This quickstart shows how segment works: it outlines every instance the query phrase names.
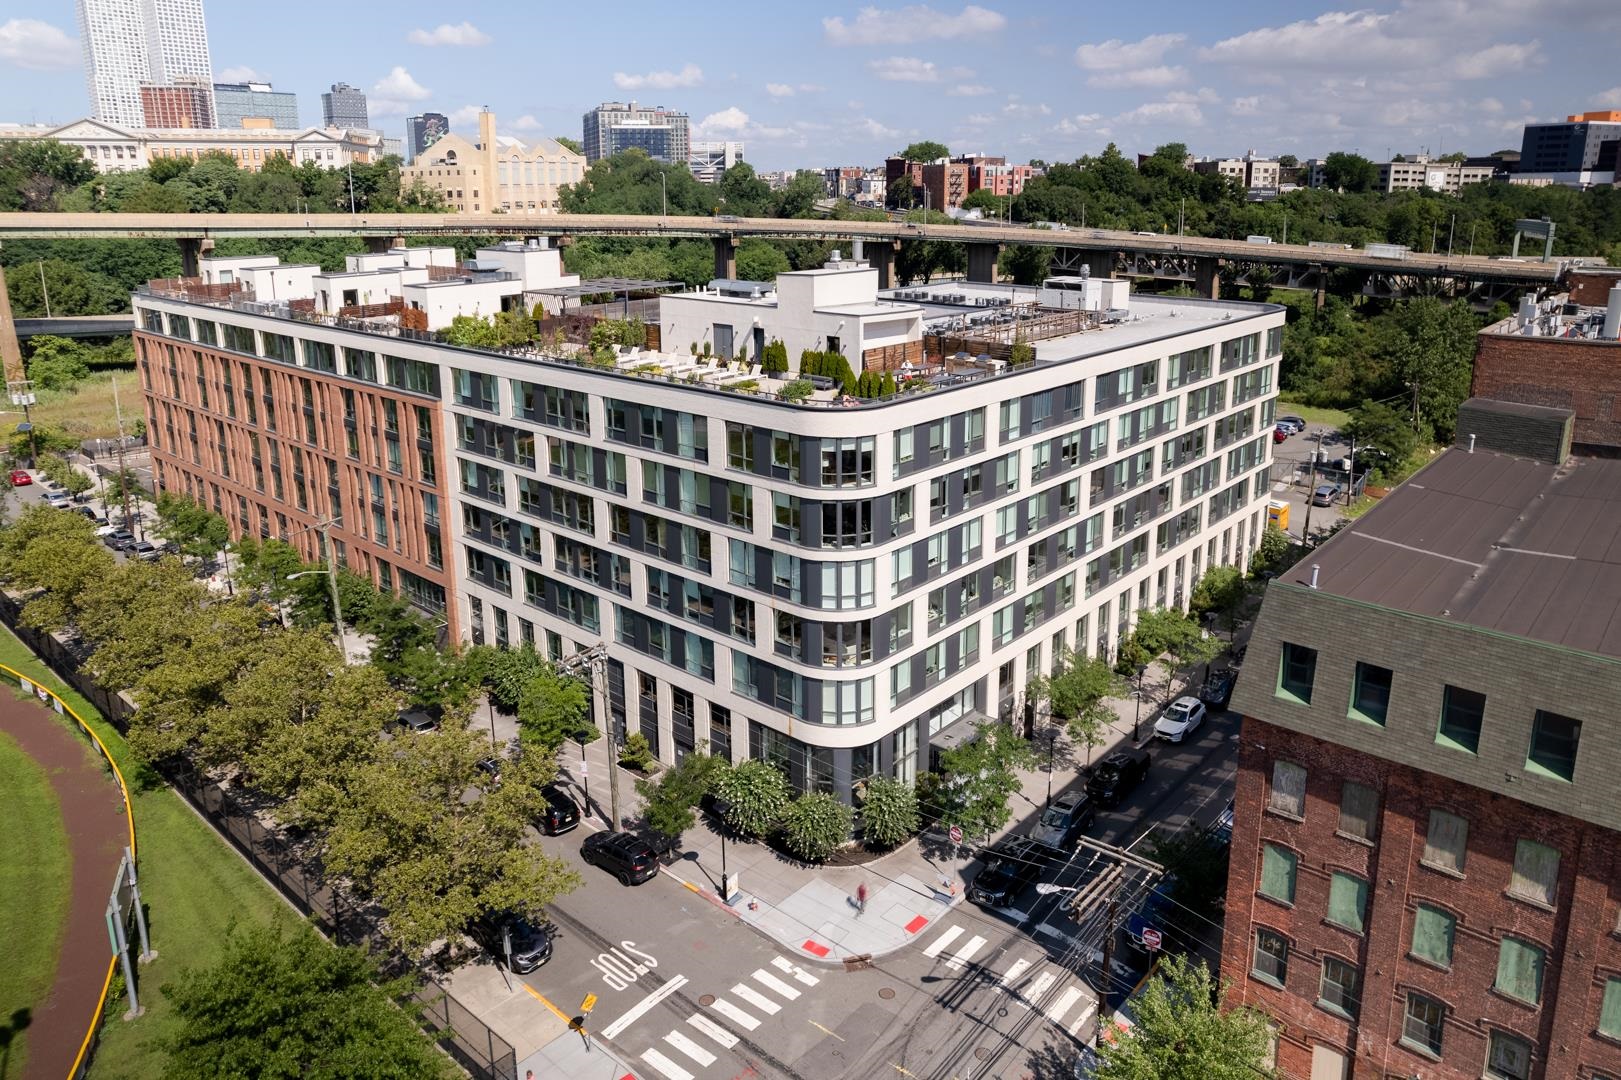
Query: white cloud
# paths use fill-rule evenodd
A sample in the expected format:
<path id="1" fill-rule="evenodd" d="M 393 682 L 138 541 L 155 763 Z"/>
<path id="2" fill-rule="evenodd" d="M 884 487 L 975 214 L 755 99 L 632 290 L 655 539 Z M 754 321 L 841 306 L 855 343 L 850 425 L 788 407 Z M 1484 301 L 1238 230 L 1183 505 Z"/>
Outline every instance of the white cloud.
<path id="1" fill-rule="evenodd" d="M 791 97 L 795 95 L 796 91 L 794 87 L 788 84 L 774 83 L 770 83 L 766 84 L 767 94 L 773 97 Z"/>
<path id="2" fill-rule="evenodd" d="M 964 118 L 963 123 L 968 126 L 973 127 L 979 127 L 991 125 L 996 122 L 996 118 L 990 114 L 982 113 L 970 114 Z"/>
<path id="3" fill-rule="evenodd" d="M 226 68 L 217 73 L 217 80 L 226 83 L 266 82 L 272 81 L 267 77 L 251 67 L 244 64 Z"/>
<path id="4" fill-rule="evenodd" d="M 629 74 L 617 71 L 612 77 L 617 88 L 624 90 L 689 88 L 700 86 L 704 80 L 702 69 L 688 62 L 678 71 L 655 71 L 644 74 Z"/>
<path id="5" fill-rule="evenodd" d="M 1095 126 L 1102 118 L 1100 114 L 1089 113 L 1063 118 L 1053 127 L 1054 132 L 1063 135 L 1070 136 L 1101 131 Z"/>
<path id="6" fill-rule="evenodd" d="M 734 105 L 718 112 L 712 113 L 705 117 L 695 125 L 695 135 L 701 134 L 705 138 L 728 136 L 734 137 L 744 132 L 750 124 L 750 115 Z"/>
<path id="7" fill-rule="evenodd" d="M 1483 113 L 1494 115 L 1503 113 L 1505 107 L 1501 101 L 1493 97 L 1487 97 L 1482 99 L 1478 102 L 1476 107 Z M 1620 87 L 1617 91 L 1621 91 Z"/>
<path id="8" fill-rule="evenodd" d="M 529 133 L 538 133 L 543 131 L 544 126 L 533 114 L 523 114 L 504 126 L 514 131 Z"/>
<path id="9" fill-rule="evenodd" d="M 418 83 L 403 66 L 394 66 L 386 76 L 373 85 L 369 97 L 370 111 L 382 115 L 400 115 L 406 113 L 411 103 L 423 101 L 431 96 L 431 91 Z"/>
<path id="10" fill-rule="evenodd" d="M 1187 36 L 1180 34 L 1154 34 L 1130 43 L 1115 39 L 1095 44 L 1083 44 L 1075 50 L 1075 63 L 1084 70 L 1120 72 L 1159 64 L 1165 53 L 1185 41 Z"/>
<path id="11" fill-rule="evenodd" d="M 1542 64 L 1543 59 L 1540 42 L 1534 39 L 1526 43 L 1499 43 L 1468 55 L 1457 58 L 1453 65 L 1453 73 L 1460 79 L 1478 79 L 1499 76 L 1506 71 L 1519 71 Z"/>
<path id="12" fill-rule="evenodd" d="M 1234 99 L 1231 104 L 1231 112 L 1235 115 L 1253 115 L 1259 112 L 1260 96 L 1248 96 Z"/>
<path id="13" fill-rule="evenodd" d="M 830 44 L 843 46 L 907 44 L 930 40 L 947 40 L 983 35 L 1001 30 L 1008 20 L 1000 13 L 970 4 L 954 15 L 937 11 L 925 5 L 914 5 L 895 10 L 866 7 L 848 24 L 842 17 L 823 18 L 824 35 Z"/>
<path id="14" fill-rule="evenodd" d="M 1185 102 L 1160 101 L 1146 103 L 1114 117 L 1112 122 L 1118 125 L 1148 125 L 1197 126 L 1203 124 L 1203 113 L 1197 104 Z"/>
<path id="15" fill-rule="evenodd" d="M 493 39 L 468 21 L 456 25 L 442 24 L 432 30 L 413 29 L 406 38 L 412 44 L 431 47 L 438 46 L 452 46 L 459 47 L 489 45 Z"/>
<path id="16" fill-rule="evenodd" d="M 855 131 L 864 137 L 872 140 L 893 139 L 901 134 L 897 129 L 890 128 L 871 118 L 865 117 L 855 122 L 852 126 Z"/>
<path id="17" fill-rule="evenodd" d="M 452 128 L 475 129 L 482 109 L 475 105 L 466 105 L 452 111 L 448 115 Z"/>
<path id="18" fill-rule="evenodd" d="M 0 25 L 0 60 L 29 70 L 46 70 L 72 68 L 80 62 L 79 44 L 57 27 L 39 20 L 13 18 Z"/>
<path id="19" fill-rule="evenodd" d="M 1621 85 L 1594 95 L 1592 103 L 1597 106 L 1602 107 L 1621 108 Z"/>
<path id="20" fill-rule="evenodd" d="M 1004 116 L 1011 117 L 1044 116 L 1050 115 L 1052 111 L 1050 107 L 1044 103 L 1038 104 L 1027 104 L 1014 101 L 1009 101 L 1001 110 Z"/>
<path id="21" fill-rule="evenodd" d="M 1157 65 L 1095 74 L 1088 77 L 1086 85 L 1096 88 L 1154 88 L 1188 81 L 1188 70 L 1181 66 Z"/>
<path id="22" fill-rule="evenodd" d="M 973 97 L 988 95 L 994 93 L 994 88 L 978 84 L 957 84 L 947 90 L 948 96 Z"/>
<path id="23" fill-rule="evenodd" d="M 867 66 L 874 76 L 880 80 L 897 82 L 933 83 L 946 79 L 959 80 L 973 77 L 974 72 L 970 69 L 961 67 L 941 69 L 934 62 L 912 57 L 892 56 L 884 59 L 869 61 Z"/>
<path id="24" fill-rule="evenodd" d="M 1220 101 L 1221 97 L 1213 88 L 1203 87 L 1195 92 L 1181 91 L 1170 91 L 1165 96 L 1165 100 L 1176 103 L 1215 103 Z"/>
<path id="25" fill-rule="evenodd" d="M 808 83 L 800 83 L 797 88 L 800 93 L 822 93 L 826 88 L 820 84 Z"/>

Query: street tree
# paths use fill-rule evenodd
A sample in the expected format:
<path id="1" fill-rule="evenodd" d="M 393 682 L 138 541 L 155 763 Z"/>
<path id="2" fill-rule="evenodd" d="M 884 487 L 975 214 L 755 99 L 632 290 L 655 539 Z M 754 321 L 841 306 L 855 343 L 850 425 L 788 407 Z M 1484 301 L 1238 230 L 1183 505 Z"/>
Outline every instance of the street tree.
<path id="1" fill-rule="evenodd" d="M 388 912 L 383 933 L 407 954 L 417 955 L 434 941 L 455 939 L 475 916 L 492 911 L 516 911 L 538 921 L 544 917 L 544 906 L 582 884 L 579 876 L 564 863 L 525 839 L 545 805 L 540 786 L 556 777 L 556 762 L 548 755 L 530 754 L 506 763 L 501 784 L 471 798 L 484 778 L 476 763 L 489 755 L 488 739 L 451 716 L 437 733 L 394 740 L 384 754 L 356 769 L 334 810 L 326 841 L 326 865 L 336 874 L 346 876 Z"/>
<path id="2" fill-rule="evenodd" d="M 1267 574 L 1275 575 L 1284 571 L 1292 563 L 1291 554 L 1291 543 L 1287 533 L 1275 524 L 1269 522 L 1264 530 L 1258 546 L 1251 558 L 1249 572 L 1252 578 Z"/>
<path id="3" fill-rule="evenodd" d="M 542 663 L 522 688 L 517 703 L 520 737 L 524 742 L 554 752 L 567 741 L 590 741 L 596 731 L 590 717 L 590 700 L 587 684 L 579 678 L 561 673 L 549 663 Z"/>
<path id="4" fill-rule="evenodd" d="M 1410 415 L 1405 411 L 1383 402 L 1365 401 L 1352 411 L 1348 422 L 1341 430 L 1345 437 L 1354 441 L 1359 453 L 1365 449 L 1382 463 L 1381 467 L 1396 468 L 1409 459 L 1416 448 L 1417 442 Z"/>
<path id="5" fill-rule="evenodd" d="M 116 564 L 112 556 L 96 539 L 93 525 L 83 515 L 63 513 L 53 508 L 35 505 L 24 511 L 15 523 L 0 531 L 0 578 L 13 590 L 30 594 L 22 607 L 21 620 L 25 625 L 48 631 L 61 630 L 74 622 L 82 604 Z"/>
<path id="6" fill-rule="evenodd" d="M 468 651 L 470 663 L 476 655 L 482 657 L 479 667 L 482 681 L 491 699 L 503 712 L 512 713 L 517 711 L 526 689 L 537 679 L 541 678 L 550 666 L 532 646 L 526 644 L 518 649 L 501 649 L 490 646 L 476 646 Z"/>
<path id="7" fill-rule="evenodd" d="M 850 839 L 853 816 L 851 808 L 831 794 L 824 792 L 808 792 L 784 807 L 781 817 L 783 842 L 789 851 L 808 862 L 822 863 Z"/>
<path id="8" fill-rule="evenodd" d="M 700 751 L 695 751 L 685 755 L 675 766 L 665 772 L 656 780 L 637 779 L 635 786 L 644 803 L 644 816 L 649 827 L 672 841 L 678 841 L 682 835 L 696 824 L 695 808 L 704 795 L 713 791 L 720 778 L 730 767 L 728 760 Z"/>
<path id="9" fill-rule="evenodd" d="M 894 848 L 916 834 L 920 826 L 919 800 L 914 785 L 887 776 L 875 775 L 861 782 L 864 792 L 861 808 L 864 842 L 870 848 Z"/>
<path id="10" fill-rule="evenodd" d="M 1072 649 L 1062 656 L 1054 672 L 1031 678 L 1026 691 L 1035 702 L 1045 702 L 1053 720 L 1063 725 L 1070 738 L 1084 747 L 1089 765 L 1091 752 L 1105 740 L 1109 724 L 1116 718 L 1106 699 L 1125 695 L 1125 683 L 1105 659 L 1094 658 Z"/>
<path id="11" fill-rule="evenodd" d="M 791 794 L 786 776 L 774 765 L 764 761 L 750 760 L 741 763 L 719 778 L 715 788 L 716 795 L 727 804 L 723 817 L 728 826 L 741 835 L 758 838 L 766 835 L 776 826 Z"/>
<path id="12" fill-rule="evenodd" d="M 444 1080 L 460 1074 L 414 1021 L 406 983 L 379 983 L 377 966 L 362 949 L 330 946 L 310 928 L 279 917 L 270 926 L 231 925 L 217 960 L 207 968 L 185 968 L 160 990 L 171 1006 L 172 1018 L 155 1042 L 165 1052 L 164 1075 L 175 1080 L 212 1080 L 220 1075 L 220 1062 L 230 1061 L 232 1074 L 268 1080 Z"/>
<path id="13" fill-rule="evenodd" d="M 941 753 L 941 767 L 945 776 L 938 789 L 943 821 L 963 827 L 966 833 L 987 836 L 1007 824 L 1013 814 L 1008 800 L 1021 789 L 1017 769 L 1034 767 L 1036 757 L 1031 747 L 1006 724 L 988 721 L 977 724 L 972 740 Z"/>
<path id="14" fill-rule="evenodd" d="M 165 651 L 187 633 L 192 621 L 209 606 L 209 597 L 181 561 L 173 560 L 129 560 L 108 566 L 94 588 L 86 594 L 75 621 L 81 636 L 95 647 L 86 667 L 100 686 L 118 693 L 134 687 L 145 672 L 162 663 Z"/>
<path id="15" fill-rule="evenodd" d="M 89 377 L 89 351 L 77 341 L 52 335 L 38 335 L 29 340 L 30 352 L 27 362 L 27 375 L 37 388 L 51 390 L 66 389 Z"/>
<path id="16" fill-rule="evenodd" d="M 1190 597 L 1190 610 L 1197 616 L 1213 616 L 1227 632 L 1230 640 L 1236 628 L 1238 618 L 1249 597 L 1249 586 L 1240 567 L 1227 565 L 1219 565 L 1210 568 L 1201 576 Z"/>
<path id="17" fill-rule="evenodd" d="M 1206 965 L 1179 955 L 1166 955 L 1134 1005 L 1132 1027 L 1110 1040 L 1100 1040 L 1097 1080 L 1273 1080 L 1277 1071 L 1267 1064 L 1273 1037 L 1265 1016 L 1248 1006 L 1224 1007 L 1225 994 Z"/>
<path id="18" fill-rule="evenodd" d="M 1218 638 L 1206 635 L 1196 618 L 1176 609 L 1158 608 L 1139 613 L 1133 637 L 1151 663 L 1167 656 L 1171 661 L 1166 667 L 1165 698 L 1171 697 L 1178 670 L 1190 669 L 1209 662 L 1220 652 L 1222 645 Z"/>
<path id="19" fill-rule="evenodd" d="M 187 497 L 165 492 L 159 494 L 156 504 L 159 522 L 155 531 L 164 539 L 176 545 L 183 553 L 205 559 L 214 558 L 230 541 L 229 524 L 223 517 Z"/>
<path id="20" fill-rule="evenodd" d="M 243 536 L 234 546 L 238 586 L 258 595 L 278 610 L 303 590 L 311 587 L 308 583 L 314 580 L 314 588 L 324 588 L 324 584 L 311 578 L 303 578 L 295 582 L 287 580 L 289 576 L 307 568 L 295 547 L 280 539 L 260 540 L 254 537 Z"/>

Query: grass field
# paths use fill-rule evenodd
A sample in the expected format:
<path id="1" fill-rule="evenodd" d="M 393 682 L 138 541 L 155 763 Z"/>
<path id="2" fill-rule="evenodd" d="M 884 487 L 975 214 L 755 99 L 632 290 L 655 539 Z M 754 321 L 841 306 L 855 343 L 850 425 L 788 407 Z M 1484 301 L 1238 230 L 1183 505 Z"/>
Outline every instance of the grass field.
<path id="1" fill-rule="evenodd" d="M 53 985 L 69 900 L 71 881 L 71 856 L 58 800 L 47 775 L 8 735 L 0 734 L 0 792 L 5 792 L 6 828 L 0 831 L 0 971 L 7 973 L 0 981 L 0 1023 L 8 1023 L 17 1011 L 38 1008 Z M 7 1075 L 26 1076 L 27 1029 L 14 1033 L 5 1059 Z"/>
<path id="2" fill-rule="evenodd" d="M 1343 410 L 1306 406 L 1280 397 L 1277 409 L 1277 416 L 1297 415 L 1309 422 L 1341 427 L 1349 422 L 1349 414 Z"/>
<path id="3" fill-rule="evenodd" d="M 126 434 L 133 434 L 135 420 L 144 416 L 139 379 L 134 369 L 109 373 L 95 373 L 71 391 L 37 391 L 38 403 L 30 409 L 33 422 L 43 427 L 65 431 L 78 439 L 115 437 L 118 431 L 112 385 L 116 381 Z"/>
<path id="4" fill-rule="evenodd" d="M 91 1080 L 158 1080 L 165 1074 L 163 1054 L 149 1044 L 164 1031 L 171 1015 L 158 988 L 185 967 L 204 967 L 216 962 L 224 935 L 231 923 L 267 924 L 275 913 L 288 911 L 283 901 L 180 797 L 134 763 L 122 738 L 84 699 L 65 686 L 6 629 L 0 626 L 0 661 L 59 693 L 95 729 L 117 761 L 130 786 L 136 822 L 141 889 L 149 911 L 151 942 L 159 957 L 139 970 L 141 1001 L 147 1013 L 133 1022 L 122 1021 L 123 1003 L 111 1004 L 90 1074 Z M 0 958 L 0 971 L 11 970 Z"/>

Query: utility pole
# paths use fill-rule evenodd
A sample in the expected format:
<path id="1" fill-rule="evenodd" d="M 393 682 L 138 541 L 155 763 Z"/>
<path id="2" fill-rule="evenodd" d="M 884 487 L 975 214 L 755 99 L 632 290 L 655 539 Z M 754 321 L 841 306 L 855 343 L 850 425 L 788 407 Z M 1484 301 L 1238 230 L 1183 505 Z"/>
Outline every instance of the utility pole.
<path id="1" fill-rule="evenodd" d="M 331 521 L 323 519 L 316 526 L 324 544 L 327 566 L 327 576 L 333 608 L 335 631 L 343 663 L 348 664 L 348 656 L 344 640 L 343 624 L 337 579 L 337 555 L 330 536 Z"/>
<path id="2" fill-rule="evenodd" d="M 1356 441 L 1353 435 L 1350 440 L 1350 451 L 1347 489 L 1345 503 L 1347 507 L 1351 505 L 1355 488 L 1356 468 Z"/>
<path id="3" fill-rule="evenodd" d="M 47 283 L 43 268 L 43 260 L 39 259 L 37 262 L 41 284 L 43 300 L 46 312 L 47 320 L 52 317 Z"/>
<path id="4" fill-rule="evenodd" d="M 1114 942 L 1117 932 L 1118 902 L 1112 891 L 1108 903 L 1100 982 L 1103 987 L 1099 1004 L 1099 1017 L 1109 1014 L 1109 987 L 1112 981 L 1112 961 L 1114 949 Z"/>
<path id="5" fill-rule="evenodd" d="M 351 215 L 355 215 L 355 199 L 352 169 L 352 157 L 346 165 L 346 169 L 348 178 L 349 196 Z"/>
<path id="6" fill-rule="evenodd" d="M 1317 432 L 1317 449 L 1312 453 L 1310 465 L 1310 478 L 1308 483 L 1306 515 L 1303 527 L 1302 540 L 1303 545 L 1310 543 L 1310 529 L 1311 515 L 1315 492 L 1315 479 L 1317 459 L 1321 452 L 1322 432 Z"/>
<path id="7" fill-rule="evenodd" d="M 133 523 L 135 534 L 138 540 L 144 539 L 140 519 L 132 514 L 127 471 L 125 463 L 125 439 L 116 377 L 111 380 L 114 397 L 118 444 L 117 457 L 119 472 L 119 482 L 125 519 L 125 527 L 129 528 Z"/>
<path id="8" fill-rule="evenodd" d="M 600 642 L 589 649 L 557 662 L 556 667 L 565 674 L 576 675 L 583 667 L 589 671 L 593 704 L 601 703 L 602 711 L 602 727 L 607 741 L 610 808 L 610 831 L 619 832 L 621 818 L 618 767 L 618 740 L 609 705 L 606 682 L 606 669 L 607 655 L 605 643 Z M 584 760 L 584 746 L 582 742 L 582 765 Z"/>
<path id="9" fill-rule="evenodd" d="M 1453 254 L 1453 245 L 1455 233 L 1456 217 L 1455 211 L 1451 216 L 1449 227 L 1449 234 L 1448 249 L 1447 253 L 1449 257 Z"/>

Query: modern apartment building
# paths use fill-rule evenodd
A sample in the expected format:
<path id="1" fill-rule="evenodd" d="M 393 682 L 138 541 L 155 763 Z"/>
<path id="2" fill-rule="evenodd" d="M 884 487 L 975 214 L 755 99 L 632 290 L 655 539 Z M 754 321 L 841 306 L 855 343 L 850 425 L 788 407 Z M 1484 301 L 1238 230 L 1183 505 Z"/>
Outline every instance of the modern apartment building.
<path id="1" fill-rule="evenodd" d="M 1026 164 L 1009 164 L 1004 157 L 980 154 L 968 154 L 953 159 L 954 163 L 968 165 L 968 188 L 970 193 L 981 189 L 999 196 L 1012 197 L 1022 194 L 1023 185 L 1037 173 L 1036 167 Z"/>
<path id="2" fill-rule="evenodd" d="M 1515 179 L 1544 178 L 1555 183 L 1583 186 L 1598 183 L 1613 183 L 1616 177 L 1618 152 L 1621 148 L 1621 110 L 1601 110 L 1566 116 L 1566 121 L 1525 125 L 1523 133 L 1521 155 Z"/>
<path id="3" fill-rule="evenodd" d="M 1277 160 L 1257 158 L 1252 151 L 1243 158 L 1225 159 L 1205 159 L 1193 161 L 1191 167 L 1196 173 L 1220 175 L 1228 178 L 1248 190 L 1275 191 L 1280 186 L 1281 166 Z"/>
<path id="4" fill-rule="evenodd" d="M 211 129 L 215 127 L 213 86 L 208 78 L 183 77 L 170 84 L 143 83 L 140 87 L 144 126 L 148 128 L 170 129 L 181 128 Z"/>
<path id="5" fill-rule="evenodd" d="M 408 155 L 406 159 L 407 163 L 414 163 L 422 153 L 450 131 L 450 120 L 443 114 L 429 112 L 407 118 L 407 134 L 404 146 Z"/>
<path id="6" fill-rule="evenodd" d="M 296 93 L 274 90 L 270 83 L 249 82 L 225 84 L 217 83 L 213 85 L 217 124 L 221 129 L 268 128 L 286 130 L 298 129 L 300 125 Z"/>
<path id="7" fill-rule="evenodd" d="M 1495 165 L 1475 165 L 1445 161 L 1432 161 L 1426 154 L 1408 156 L 1401 161 L 1379 163 L 1379 189 L 1385 192 L 1408 190 L 1430 190 L 1455 195 L 1466 185 L 1490 181 L 1497 171 Z"/>
<path id="8" fill-rule="evenodd" d="M 369 125 L 367 102 L 364 92 L 343 82 L 331 85 L 330 91 L 321 94 L 322 104 L 323 126 L 328 127 L 368 129 Z"/>
<path id="9" fill-rule="evenodd" d="M 92 118 L 123 127 L 141 127 L 145 122 L 141 84 L 173 84 L 184 78 L 212 80 L 212 70 L 202 0 L 77 0 L 76 7 Z"/>
<path id="10" fill-rule="evenodd" d="M 717 184 L 726 170 L 744 160 L 744 143 L 740 141 L 695 141 L 690 144 L 689 169 L 693 176 L 702 183 Z"/>
<path id="11" fill-rule="evenodd" d="M 340 168 L 348 164 L 375 161 L 382 152 L 382 139 L 375 131 L 323 129 L 282 130 L 265 128 L 219 129 L 123 129 L 100 121 L 84 119 L 58 127 L 0 128 L 0 139 L 48 138 L 77 148 L 102 172 L 122 172 L 146 167 L 151 161 L 163 158 L 199 158 L 210 153 L 224 153 L 234 158 L 242 168 L 255 172 L 279 155 L 299 164 L 310 161 L 324 168 Z"/>
<path id="12" fill-rule="evenodd" d="M 282 469 L 300 468 L 304 489 L 281 477 L 283 497 L 308 518 L 342 509 L 346 558 L 444 601 L 461 637 L 513 646 L 529 642 L 553 657 L 606 641 L 610 714 L 671 762 L 702 743 L 729 757 L 781 761 L 797 787 L 849 795 L 853 781 L 878 772 L 909 778 L 935 764 L 935 751 L 985 716 L 1012 716 L 1026 680 L 1069 648 L 1109 654 L 1142 608 L 1183 604 L 1207 566 L 1248 561 L 1263 526 L 1283 310 L 1269 305 L 1132 297 L 1129 320 L 1107 311 L 1069 312 L 1075 332 L 1035 341 L 1036 363 L 945 374 L 930 389 L 863 406 L 827 393 L 798 405 L 761 392 L 684 350 L 622 358 L 609 370 L 542 355 L 455 348 L 397 330 L 387 312 L 336 325 L 330 288 L 313 277 L 307 311 L 231 298 L 137 293 L 134 301 L 160 485 L 196 492 L 250 533 L 304 527 L 254 467 L 277 438 Z M 474 278 L 394 286 L 378 264 L 367 279 L 414 310 L 419 289 L 474 289 Z M 268 373 L 273 407 L 247 418 L 240 390 Z M 430 480 L 421 432 L 432 430 L 443 465 Z M 415 408 L 439 408 L 437 425 Z"/>
<path id="13" fill-rule="evenodd" d="M 452 133 L 443 135 L 401 171 L 401 183 L 407 187 L 418 181 L 441 194 L 452 211 L 476 213 L 548 214 L 558 212 L 560 189 L 583 178 L 587 160 L 553 139 L 537 138 L 527 144 L 515 138 L 497 136 L 495 114 L 488 111 L 480 113 L 478 142 Z"/>
<path id="14" fill-rule="evenodd" d="M 582 147 L 586 161 L 593 162 L 627 149 L 640 148 L 656 160 L 669 164 L 687 163 L 691 157 L 690 123 L 688 114 L 667 109 L 663 106 L 644 107 L 632 100 L 629 104 L 606 101 L 583 115 Z"/>

